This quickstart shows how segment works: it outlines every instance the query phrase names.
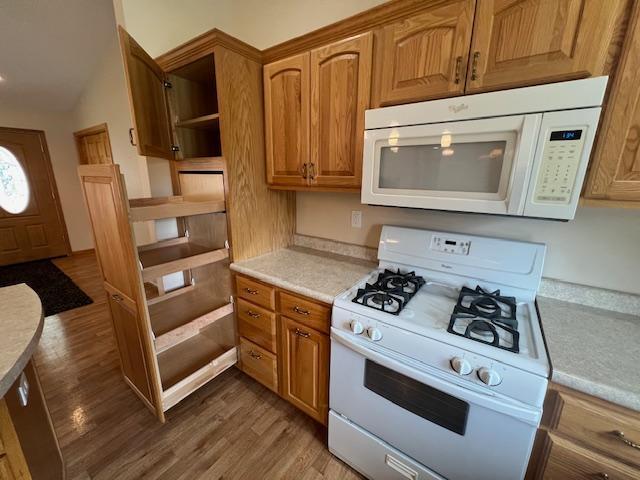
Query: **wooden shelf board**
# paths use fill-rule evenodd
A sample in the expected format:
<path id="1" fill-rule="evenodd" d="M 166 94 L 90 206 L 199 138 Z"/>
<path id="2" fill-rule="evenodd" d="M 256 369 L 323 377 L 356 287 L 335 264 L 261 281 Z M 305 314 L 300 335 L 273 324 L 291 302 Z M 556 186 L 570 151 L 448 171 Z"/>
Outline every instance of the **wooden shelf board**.
<path id="1" fill-rule="evenodd" d="M 157 291 L 157 287 L 155 294 L 151 288 L 147 288 L 148 282 L 144 284 L 145 286 L 147 305 L 150 306 L 154 305 L 187 293 L 193 290 L 196 287 L 193 285 L 187 285 L 167 292 L 161 295 Z"/>
<path id="2" fill-rule="evenodd" d="M 220 213 L 225 212 L 226 208 L 225 202 L 218 197 L 202 196 L 173 196 L 169 197 L 160 197 L 133 199 L 130 200 L 130 218 L 132 222 L 156 220 L 159 219 L 181 217 L 211 213 Z"/>
<path id="3" fill-rule="evenodd" d="M 190 290 L 183 294 L 174 297 L 162 302 L 159 302 L 149 305 L 149 311 L 151 327 L 157 338 L 175 329 L 188 323 L 193 320 L 206 315 L 214 311 L 223 306 L 219 298 L 214 295 L 212 295 L 208 285 L 196 283 Z"/>
<path id="4" fill-rule="evenodd" d="M 179 243 L 152 249 L 139 250 L 139 258 L 142 265 L 142 276 L 144 281 L 156 279 L 168 274 L 193 268 L 210 263 L 213 263 L 228 258 L 228 251 L 226 248 L 218 249 L 214 249 L 191 242 L 186 243 Z"/>
<path id="5" fill-rule="evenodd" d="M 213 113 L 186 120 L 178 121 L 175 124 L 176 127 L 183 128 L 200 128 L 207 129 L 218 126 L 219 120 L 219 113 Z"/>
<path id="6" fill-rule="evenodd" d="M 173 328 L 156 337 L 155 341 L 156 351 L 159 354 L 189 339 L 198 334 L 204 328 L 233 314 L 233 304 L 230 303 L 192 319 L 182 324 L 176 322 L 177 317 L 170 319 L 165 315 L 163 316 L 165 321 L 170 320 L 173 324 Z M 165 322 L 164 328 L 170 327 L 169 322 Z"/>

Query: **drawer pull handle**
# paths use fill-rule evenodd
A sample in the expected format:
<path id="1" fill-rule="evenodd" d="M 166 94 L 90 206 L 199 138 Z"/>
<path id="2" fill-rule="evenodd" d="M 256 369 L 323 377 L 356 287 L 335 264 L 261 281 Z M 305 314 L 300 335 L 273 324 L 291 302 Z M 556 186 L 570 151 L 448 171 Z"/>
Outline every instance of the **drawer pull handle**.
<path id="1" fill-rule="evenodd" d="M 112 294 L 112 298 L 116 301 L 118 302 L 122 302 L 123 301 L 123 297 L 121 295 L 117 294 Z"/>
<path id="2" fill-rule="evenodd" d="M 299 314 L 306 316 L 307 316 L 311 313 L 307 310 L 305 310 L 297 306 L 293 306 L 293 311 Z"/>
<path id="3" fill-rule="evenodd" d="M 252 295 L 257 295 L 259 293 L 258 290 L 249 288 L 248 287 L 244 289 L 246 292 Z"/>
<path id="4" fill-rule="evenodd" d="M 602 479 L 603 480 L 609 480 L 609 475 L 606 473 L 602 472 L 597 474 L 598 478 Z"/>
<path id="5" fill-rule="evenodd" d="M 617 430 L 613 432 L 623 443 L 632 448 L 640 450 L 640 444 L 626 438 L 624 433 L 619 430 Z"/>
<path id="6" fill-rule="evenodd" d="M 259 318 L 261 315 L 258 313 L 251 310 L 247 310 L 247 312 L 246 312 L 250 317 L 255 318 Z"/>
<path id="7" fill-rule="evenodd" d="M 297 328 L 295 330 L 295 334 L 297 335 L 305 338 L 309 338 L 311 333 L 305 332 Z"/>
<path id="8" fill-rule="evenodd" d="M 262 358 L 262 355 L 251 350 L 249 353 L 250 356 L 255 359 L 258 360 Z"/>

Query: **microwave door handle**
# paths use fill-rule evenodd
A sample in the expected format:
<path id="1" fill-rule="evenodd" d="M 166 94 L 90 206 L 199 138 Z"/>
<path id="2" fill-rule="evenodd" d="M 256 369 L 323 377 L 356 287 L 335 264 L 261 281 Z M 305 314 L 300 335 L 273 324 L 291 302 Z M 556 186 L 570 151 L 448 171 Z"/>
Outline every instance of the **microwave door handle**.
<path id="1" fill-rule="evenodd" d="M 541 416 L 541 409 L 513 403 L 505 399 L 460 386 L 447 380 L 442 379 L 423 369 L 419 370 L 410 365 L 393 358 L 388 354 L 383 355 L 372 349 L 359 344 L 358 340 L 353 340 L 346 334 L 332 327 L 331 332 L 331 340 L 340 343 L 347 348 L 372 361 L 416 380 L 462 400 L 518 419 L 533 426 L 538 426 Z"/>

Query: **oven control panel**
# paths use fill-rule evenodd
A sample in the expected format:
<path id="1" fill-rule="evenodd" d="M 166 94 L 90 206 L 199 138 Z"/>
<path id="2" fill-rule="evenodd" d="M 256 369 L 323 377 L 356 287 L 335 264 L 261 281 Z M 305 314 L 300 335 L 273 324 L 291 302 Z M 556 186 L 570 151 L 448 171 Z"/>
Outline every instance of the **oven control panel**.
<path id="1" fill-rule="evenodd" d="M 573 190 L 576 186 L 575 181 L 578 173 L 578 169 L 584 146 L 584 137 L 582 128 L 573 130 L 557 130 L 551 131 L 544 145 L 541 165 L 539 170 L 533 199 L 537 202 L 569 204 Z"/>
<path id="2" fill-rule="evenodd" d="M 431 241 L 430 249 L 438 252 L 461 255 L 468 255 L 471 241 L 467 240 L 454 239 L 436 235 L 433 235 Z"/>

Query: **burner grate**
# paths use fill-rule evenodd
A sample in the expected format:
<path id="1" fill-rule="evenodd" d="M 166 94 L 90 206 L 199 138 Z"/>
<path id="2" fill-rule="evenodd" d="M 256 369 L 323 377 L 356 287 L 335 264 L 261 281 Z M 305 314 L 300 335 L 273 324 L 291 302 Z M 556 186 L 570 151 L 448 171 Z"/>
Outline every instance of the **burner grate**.
<path id="1" fill-rule="evenodd" d="M 473 290 L 463 286 L 456 305 L 453 310 L 447 330 L 448 332 L 499 348 L 517 353 L 519 352 L 519 340 L 518 323 L 516 317 L 516 302 L 515 298 L 500 295 L 500 290 L 489 292 L 478 286 Z"/>
<path id="2" fill-rule="evenodd" d="M 356 303 L 388 313 L 398 315 L 401 311 L 415 294 L 426 282 L 422 277 L 416 275 L 415 272 L 403 273 L 399 270 L 395 272 L 387 269 L 379 275 L 375 282 L 372 284 L 367 283 L 364 288 L 359 289 L 352 301 Z"/>

